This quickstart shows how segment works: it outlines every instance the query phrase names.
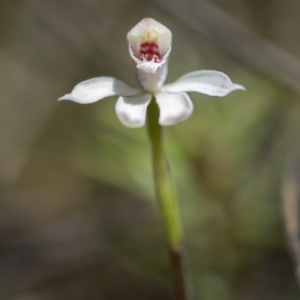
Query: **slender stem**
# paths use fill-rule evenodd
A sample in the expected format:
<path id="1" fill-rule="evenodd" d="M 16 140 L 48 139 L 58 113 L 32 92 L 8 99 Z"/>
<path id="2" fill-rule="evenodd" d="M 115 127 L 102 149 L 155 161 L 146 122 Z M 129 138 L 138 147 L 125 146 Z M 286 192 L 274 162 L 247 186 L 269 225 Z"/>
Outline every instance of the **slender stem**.
<path id="1" fill-rule="evenodd" d="M 149 136 L 152 148 L 152 152 L 154 175 L 156 194 L 161 210 L 166 231 L 174 281 L 176 300 L 188 300 L 188 285 L 186 265 L 186 257 L 183 245 L 183 238 L 178 210 L 177 203 L 170 171 L 166 155 L 165 155 L 163 139 L 163 128 L 158 124 L 159 110 L 154 98 L 153 98 L 148 108 L 147 115 L 147 121 Z"/>

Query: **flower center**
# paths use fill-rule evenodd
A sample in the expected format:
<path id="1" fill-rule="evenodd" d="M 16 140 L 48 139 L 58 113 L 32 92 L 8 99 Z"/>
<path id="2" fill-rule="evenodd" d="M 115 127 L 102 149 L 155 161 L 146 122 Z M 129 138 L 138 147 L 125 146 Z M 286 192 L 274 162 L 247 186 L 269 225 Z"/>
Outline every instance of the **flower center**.
<path id="1" fill-rule="evenodd" d="M 159 52 L 159 48 L 156 42 L 152 42 L 143 42 L 140 46 L 140 54 L 139 59 L 145 61 L 161 62 L 161 56 Z"/>

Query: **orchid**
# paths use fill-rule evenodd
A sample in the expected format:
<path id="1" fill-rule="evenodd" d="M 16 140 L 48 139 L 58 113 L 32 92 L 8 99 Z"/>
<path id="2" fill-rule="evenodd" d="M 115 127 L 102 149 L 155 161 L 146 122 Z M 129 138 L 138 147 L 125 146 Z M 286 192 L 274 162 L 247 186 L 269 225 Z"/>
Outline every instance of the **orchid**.
<path id="1" fill-rule="evenodd" d="M 115 108 L 116 113 L 120 121 L 125 127 L 136 128 L 144 126 L 146 120 L 147 108 L 152 99 L 156 99 L 157 104 L 160 110 L 158 123 L 162 126 L 167 126 L 174 125 L 187 119 L 193 113 L 193 104 L 186 92 L 197 92 L 212 96 L 216 96 L 223 97 L 235 90 L 244 90 L 243 86 L 233 83 L 228 76 L 221 72 L 208 70 L 196 71 L 185 74 L 173 83 L 164 85 L 167 76 L 168 68 L 168 58 L 171 50 L 172 34 L 168 28 L 151 18 L 145 18 L 129 31 L 127 38 L 129 45 L 129 52 L 136 65 L 137 78 L 141 87 L 132 87 L 121 81 L 112 77 L 98 77 L 87 80 L 80 83 L 75 86 L 71 93 L 63 96 L 58 100 L 68 100 L 83 104 L 89 104 L 111 96 L 119 96 Z"/>
<path id="2" fill-rule="evenodd" d="M 116 113 L 121 123 L 128 127 L 135 128 L 142 127 L 147 122 L 148 134 L 152 152 L 152 162 L 156 195 L 163 218 L 165 227 L 172 269 L 176 299 L 181 300 L 189 300 L 190 286 L 187 272 L 186 255 L 175 191 L 168 161 L 164 146 L 164 126 L 174 125 L 187 119 L 193 113 L 193 104 L 186 92 L 197 92 L 208 95 L 222 97 L 235 90 L 244 90 L 243 86 L 233 83 L 228 76 L 221 72 L 208 70 L 190 72 L 182 76 L 173 83 L 164 85 L 168 71 L 168 59 L 171 51 L 172 33 L 167 27 L 150 18 L 145 18 L 129 31 L 127 35 L 130 56 L 136 64 L 137 77 L 140 87 L 132 87 L 121 81 L 112 77 L 97 77 L 82 82 L 76 85 L 70 94 L 63 96 L 58 100 L 68 100 L 83 104 L 89 104 L 111 96 L 119 96 L 115 108 Z"/>

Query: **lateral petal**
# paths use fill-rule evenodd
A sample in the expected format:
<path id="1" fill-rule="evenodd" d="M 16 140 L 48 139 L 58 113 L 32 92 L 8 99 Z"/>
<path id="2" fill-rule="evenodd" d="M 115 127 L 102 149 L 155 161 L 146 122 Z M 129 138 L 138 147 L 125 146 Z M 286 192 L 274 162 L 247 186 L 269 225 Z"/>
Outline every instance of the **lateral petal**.
<path id="1" fill-rule="evenodd" d="M 70 94 L 67 94 L 57 100 L 68 100 L 76 102 L 82 104 L 86 104 L 93 103 L 97 101 L 110 96 L 119 95 L 129 96 L 136 95 L 141 92 L 141 89 L 131 87 L 123 82 L 112 77 L 97 77 L 81 82 L 75 86 Z"/>
<path id="2" fill-rule="evenodd" d="M 182 92 L 197 92 L 205 94 L 212 96 L 217 96 L 221 97 L 225 96 L 231 92 L 235 90 L 245 90 L 245 88 L 238 84 L 234 84 L 227 75 L 221 72 L 208 70 L 204 70 L 202 71 L 197 71 L 185 74 L 177 80 L 172 84 L 168 84 L 162 87 L 162 91 L 167 92 L 175 92 L 173 93 Z"/>

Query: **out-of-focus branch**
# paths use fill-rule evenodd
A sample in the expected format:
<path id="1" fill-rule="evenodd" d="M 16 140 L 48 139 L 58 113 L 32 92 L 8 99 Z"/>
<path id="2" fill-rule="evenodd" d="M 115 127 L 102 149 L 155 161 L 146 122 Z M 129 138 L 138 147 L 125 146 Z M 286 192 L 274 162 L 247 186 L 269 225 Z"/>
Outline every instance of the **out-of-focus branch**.
<path id="1" fill-rule="evenodd" d="M 300 165 L 299 146 L 297 146 L 295 150 L 297 150 L 291 155 L 287 169 L 286 175 L 284 179 L 282 191 L 283 208 L 284 212 L 284 218 L 286 230 L 287 240 L 292 256 L 294 260 L 295 268 L 295 272 L 297 279 L 299 287 L 300 285 L 300 242 L 299 238 L 300 234 L 300 172 Z"/>
<path id="2" fill-rule="evenodd" d="M 180 0 L 172 1 L 172 5 L 167 1 L 151 0 L 161 9 L 167 10 L 171 14 L 185 26 L 190 29 L 210 40 L 219 47 L 230 54 L 236 57 L 254 69 L 283 84 L 290 89 L 300 94 L 300 60 L 284 50 L 256 35 L 238 22 L 232 19 L 232 17 L 214 4 L 204 0 L 189 0 L 191 1 Z"/>

